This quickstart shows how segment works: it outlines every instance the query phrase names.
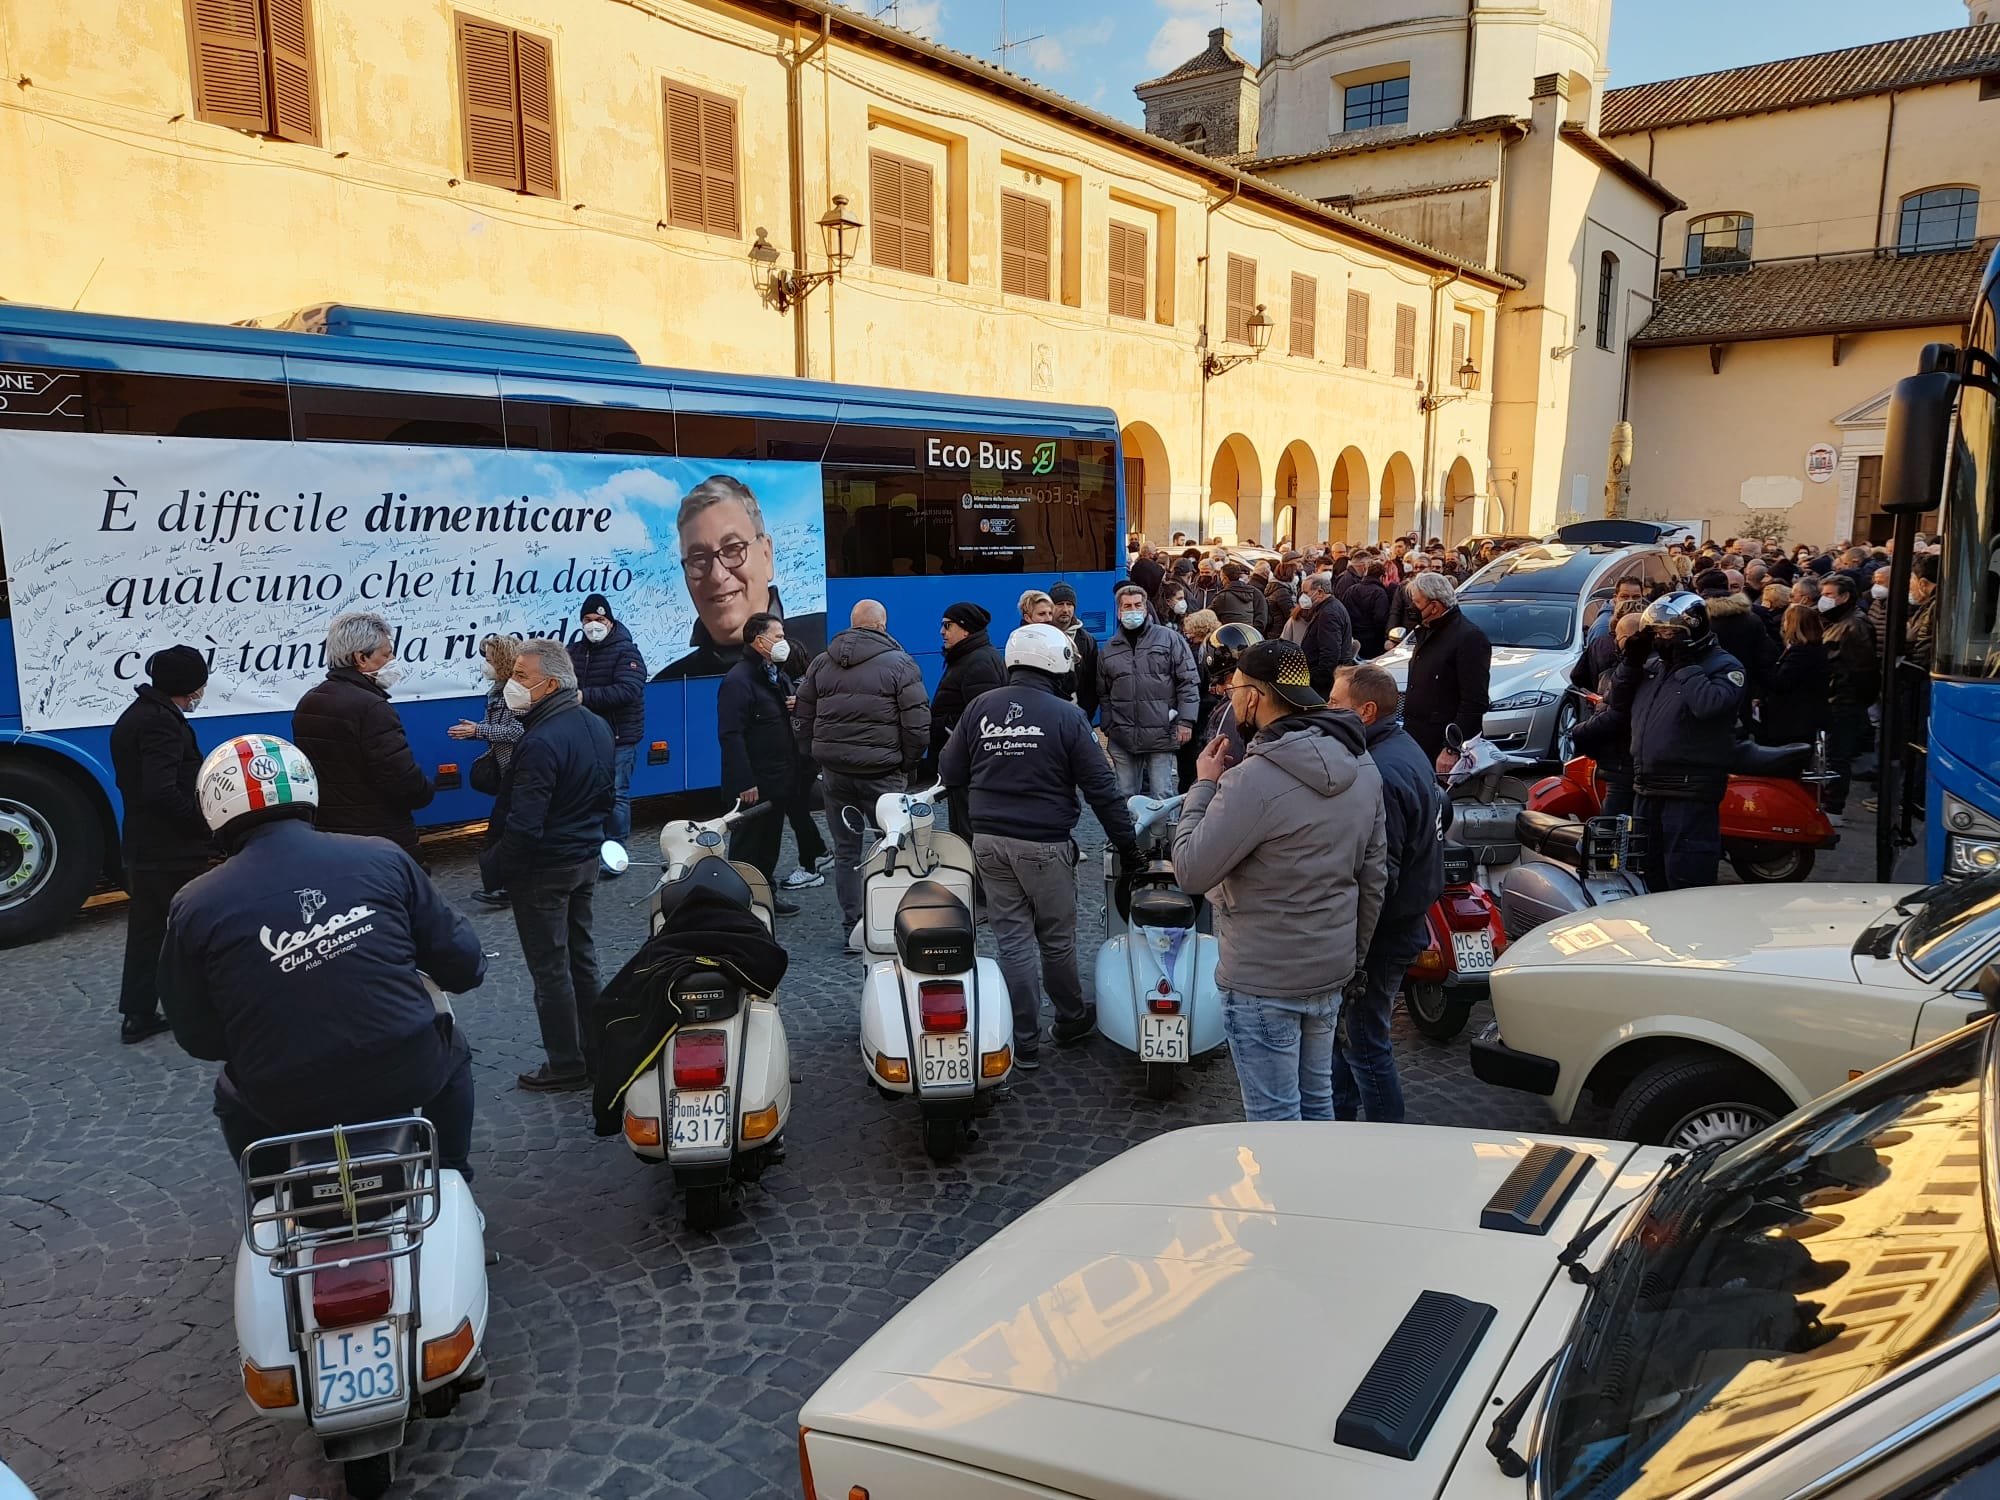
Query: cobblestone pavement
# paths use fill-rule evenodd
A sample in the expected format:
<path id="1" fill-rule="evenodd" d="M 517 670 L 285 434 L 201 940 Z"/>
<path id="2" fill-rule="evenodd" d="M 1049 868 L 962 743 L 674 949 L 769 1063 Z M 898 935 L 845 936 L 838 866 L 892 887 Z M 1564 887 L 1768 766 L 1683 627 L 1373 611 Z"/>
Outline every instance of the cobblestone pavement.
<path id="1" fill-rule="evenodd" d="M 490 1384 L 448 1420 L 414 1423 L 396 1494 L 429 1497 L 699 1497 L 708 1500 L 797 1495 L 795 1412 L 814 1387 L 897 1308 L 995 1230 L 1080 1173 L 1162 1130 L 1241 1117 L 1229 1062 L 1191 1073 L 1175 1100 L 1147 1102 L 1138 1065 L 1102 1040 L 1047 1058 L 982 1125 L 980 1142 L 951 1168 L 934 1168 L 923 1155 L 913 1114 L 876 1096 L 858 1068 L 854 1020 L 859 964 L 843 954 L 831 884 L 800 893 L 804 914 L 780 924 L 794 960 L 782 993 L 798 1082 L 785 1162 L 772 1170 L 718 1235 L 686 1231 L 669 1175 L 591 1133 L 582 1097 L 524 1095 L 512 1078 L 541 1059 L 527 981 L 509 916 L 462 900 L 476 880 L 468 844 L 436 845 L 437 875 L 496 953 L 486 985 L 457 1008 L 477 1051 L 476 1188 L 500 1262 L 491 1271 Z M 92 911 L 55 939 L 5 954 L 0 1019 L 0 1455 L 46 1500 L 68 1497 L 335 1497 L 345 1492 L 311 1437 L 252 1417 L 238 1387 L 230 1303 L 239 1191 L 207 1106 L 211 1069 L 182 1055 L 167 1036 L 130 1048 L 115 1039 L 115 998 L 125 917 L 116 905 Z M 1541 1102 L 1472 1079 L 1463 1042 L 1441 1047 L 1413 1036 L 1399 1019 L 1397 1041 L 1412 1122 L 1531 1130 L 1548 1125 Z M 599 888 L 599 953 L 608 973 L 643 935 L 644 871 Z M 1085 954 L 1101 939 L 1101 887 L 1085 874 Z M 1827 874 L 1863 875 L 1861 828 Z"/>

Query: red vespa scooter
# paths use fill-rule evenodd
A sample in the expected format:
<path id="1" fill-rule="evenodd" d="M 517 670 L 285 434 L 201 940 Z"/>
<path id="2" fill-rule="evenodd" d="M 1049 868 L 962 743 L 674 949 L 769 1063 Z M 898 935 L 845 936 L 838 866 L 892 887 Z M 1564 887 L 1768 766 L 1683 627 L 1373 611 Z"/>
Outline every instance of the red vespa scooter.
<path id="1" fill-rule="evenodd" d="M 1741 742 L 1719 813 L 1724 855 L 1744 883 L 1800 882 L 1810 877 L 1818 849 L 1835 847 L 1839 837 L 1820 806 L 1820 787 L 1834 779 L 1826 760 L 1824 733 L 1814 743 L 1771 747 Z M 1543 779 L 1532 786 L 1529 809 L 1570 818 L 1587 819 L 1600 814 L 1606 786 L 1593 761 L 1584 756 L 1566 762 L 1560 775 Z"/>
<path id="2" fill-rule="evenodd" d="M 1462 1033 L 1474 1005 L 1488 993 L 1490 973 L 1508 943 L 1499 903 L 1476 881 L 1475 850 L 1449 843 L 1444 848 L 1445 887 L 1427 912 L 1428 942 L 1406 972 L 1403 996 L 1412 1024 L 1419 1033 L 1435 1041 L 1448 1042 Z"/>

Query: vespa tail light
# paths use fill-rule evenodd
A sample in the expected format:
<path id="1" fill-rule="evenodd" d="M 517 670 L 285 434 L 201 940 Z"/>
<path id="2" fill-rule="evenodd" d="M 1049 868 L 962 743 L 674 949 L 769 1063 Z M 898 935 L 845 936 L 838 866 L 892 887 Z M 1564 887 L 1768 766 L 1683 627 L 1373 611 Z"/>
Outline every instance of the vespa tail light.
<path id="1" fill-rule="evenodd" d="M 919 999 L 922 1027 L 925 1032 L 961 1032 L 967 1029 L 968 1011 L 963 984 L 956 981 L 926 981 L 919 985 Z"/>
<path id="2" fill-rule="evenodd" d="M 1176 1014 L 1180 1011 L 1180 1001 L 1171 995 L 1167 996 L 1155 995 L 1149 999 L 1148 1005 L 1151 1013 L 1167 1015 Z"/>
<path id="3" fill-rule="evenodd" d="M 674 1040 L 672 1071 L 674 1088 L 685 1091 L 711 1090 L 723 1087 L 728 1077 L 727 1034 L 719 1029 L 680 1033 Z"/>
<path id="4" fill-rule="evenodd" d="M 387 1259 L 350 1263 L 354 1258 L 386 1252 L 391 1248 L 388 1238 L 371 1236 L 313 1250 L 312 1303 L 314 1320 L 321 1328 L 340 1328 L 387 1317 L 393 1304 L 394 1278 L 392 1261 Z"/>
<path id="5" fill-rule="evenodd" d="M 1466 932 L 1485 930 L 1492 920 L 1492 911 L 1483 896 L 1469 892 L 1465 894 L 1447 894 L 1440 901 L 1449 928 L 1454 931 Z"/>

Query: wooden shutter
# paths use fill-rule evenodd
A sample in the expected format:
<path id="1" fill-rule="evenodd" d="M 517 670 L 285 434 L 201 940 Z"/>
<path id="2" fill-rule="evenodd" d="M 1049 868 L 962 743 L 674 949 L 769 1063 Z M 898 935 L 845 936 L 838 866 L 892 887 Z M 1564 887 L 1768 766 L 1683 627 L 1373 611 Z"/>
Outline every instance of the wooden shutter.
<path id="1" fill-rule="evenodd" d="M 933 178 L 930 167 L 920 163 L 906 161 L 901 164 L 904 257 L 904 269 L 913 274 L 929 276 L 934 275 Z"/>
<path id="2" fill-rule="evenodd" d="M 1468 332 L 1467 327 L 1462 323 L 1454 323 L 1451 336 L 1451 359 L 1449 379 L 1454 386 L 1462 384 L 1458 371 L 1466 363 Z"/>
<path id="3" fill-rule="evenodd" d="M 919 275 L 932 276 L 934 259 L 933 208 L 933 178 L 929 166 L 880 153 L 870 153 L 870 254 L 874 264 Z"/>
<path id="4" fill-rule="evenodd" d="M 457 21 L 464 126 L 466 175 L 473 180 L 519 191 L 523 185 L 518 91 L 512 31 L 459 15 Z"/>
<path id="5" fill-rule="evenodd" d="M 283 139 L 313 145 L 319 144 L 318 104 L 309 0 L 265 0 L 269 49 L 271 133 Z"/>
<path id="6" fill-rule="evenodd" d="M 1368 363 L 1368 323 L 1370 308 L 1370 300 L 1366 293 L 1351 291 L 1347 294 L 1345 341 L 1345 364 L 1350 367 L 1365 368 Z"/>
<path id="7" fill-rule="evenodd" d="M 1001 285 L 1003 293 L 1045 301 L 1051 298 L 1051 249 L 1052 215 L 1047 201 L 1003 189 L 1001 208 L 1001 231 L 1002 244 Z"/>
<path id="8" fill-rule="evenodd" d="M 668 216 L 670 225 L 735 236 L 740 235 L 741 224 L 738 179 L 737 111 L 734 101 L 670 83 L 665 88 L 666 105 L 668 174 Z"/>
<path id="9" fill-rule="evenodd" d="M 1227 257 L 1225 340 L 1248 345 L 1252 340 L 1249 324 L 1255 312 L 1256 288 L 1256 264 L 1254 260 L 1233 255 Z"/>
<path id="10" fill-rule="evenodd" d="M 1290 325 L 1290 353 L 1295 356 L 1314 357 L 1316 344 L 1316 316 L 1317 284 L 1315 278 L 1295 273 L 1291 276 Z"/>
<path id="11" fill-rule="evenodd" d="M 1108 307 L 1113 316 L 1144 320 L 1148 316 L 1147 295 L 1148 268 L 1147 261 L 1147 234 L 1144 228 L 1111 220 L 1109 227 L 1109 284 Z"/>
<path id="12" fill-rule="evenodd" d="M 1398 304 L 1396 311 L 1394 362 L 1394 376 L 1401 378 L 1413 378 L 1416 370 L 1417 310 L 1412 306 Z"/>
<path id="13" fill-rule="evenodd" d="M 552 49 L 547 41 L 524 32 L 516 32 L 513 37 L 516 51 L 523 174 L 522 189 L 529 194 L 555 197 L 560 190 L 557 160 Z"/>
<path id="14" fill-rule="evenodd" d="M 262 27 L 257 0 L 188 0 L 187 16 L 190 34 L 195 112 L 201 120 L 243 130 L 269 132 L 271 121 Z"/>

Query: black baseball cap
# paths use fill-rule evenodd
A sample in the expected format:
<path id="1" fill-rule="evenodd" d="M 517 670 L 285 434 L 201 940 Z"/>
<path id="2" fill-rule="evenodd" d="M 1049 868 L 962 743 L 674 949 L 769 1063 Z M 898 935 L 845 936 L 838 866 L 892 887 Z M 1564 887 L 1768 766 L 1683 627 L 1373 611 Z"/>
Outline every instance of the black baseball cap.
<path id="1" fill-rule="evenodd" d="M 1309 665 L 1303 650 L 1294 642 L 1266 639 L 1248 647 L 1236 658 L 1236 670 L 1241 676 L 1268 686 L 1290 705 L 1301 708 L 1321 708 L 1326 706 L 1326 699 L 1312 688 Z"/>

